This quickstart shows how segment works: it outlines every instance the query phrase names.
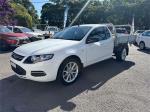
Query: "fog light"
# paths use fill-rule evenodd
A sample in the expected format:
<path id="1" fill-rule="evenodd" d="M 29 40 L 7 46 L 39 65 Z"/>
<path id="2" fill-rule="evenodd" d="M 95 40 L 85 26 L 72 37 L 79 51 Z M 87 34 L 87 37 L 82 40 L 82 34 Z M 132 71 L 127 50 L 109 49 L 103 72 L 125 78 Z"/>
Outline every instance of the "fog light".
<path id="1" fill-rule="evenodd" d="M 46 73 L 42 71 L 31 71 L 31 75 L 35 77 L 46 76 Z"/>

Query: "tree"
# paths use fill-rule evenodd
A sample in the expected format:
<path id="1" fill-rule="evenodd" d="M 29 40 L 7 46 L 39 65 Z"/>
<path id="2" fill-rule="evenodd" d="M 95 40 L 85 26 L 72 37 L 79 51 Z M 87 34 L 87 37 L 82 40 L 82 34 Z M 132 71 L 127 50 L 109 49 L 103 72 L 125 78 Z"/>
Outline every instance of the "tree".
<path id="1" fill-rule="evenodd" d="M 150 21 L 149 23 L 150 17 L 149 9 L 150 5 L 150 0 L 102 0 L 104 1 L 96 0 L 92 0 L 88 6 L 80 16 L 76 22 L 74 23 L 77 24 L 96 23 L 104 23 L 123 24 L 131 24 L 132 22 L 133 14 L 135 17 L 135 26 L 137 29 L 141 28 L 145 29 L 149 29 L 150 27 Z M 49 21 L 49 25 L 55 25 L 61 27 L 62 27 L 63 21 L 64 6 L 66 3 L 69 7 L 70 6 L 68 17 L 68 26 L 70 23 L 81 9 L 87 1 L 88 0 L 50 0 L 51 3 L 50 3 L 43 5 L 41 15 L 42 23 L 46 23 L 45 22 L 47 19 Z M 57 5 L 52 4 L 54 2 Z"/>
<path id="2" fill-rule="evenodd" d="M 56 5 L 58 4 L 54 5 L 50 3 L 45 3 L 47 4 L 43 5 L 41 13 L 42 13 L 41 18 L 41 22 L 42 24 L 46 24 L 46 21 L 48 21 L 48 24 L 54 26 L 59 26 L 57 25 L 61 26 L 63 23 L 63 17 L 64 7 L 62 6 Z"/>
<path id="3" fill-rule="evenodd" d="M 17 25 L 24 26 L 32 28 L 32 18 L 30 14 L 28 13 L 27 9 L 20 4 L 12 3 L 11 2 L 11 7 L 17 12 L 11 17 L 14 18 L 17 20 Z"/>
<path id="4" fill-rule="evenodd" d="M 68 16 L 68 24 L 69 24 L 79 11 L 83 6 L 86 1 L 87 0 L 67 0 L 69 1 L 63 0 L 49 0 L 53 3 L 47 3 L 43 5 L 41 13 L 42 13 L 41 16 L 41 21 L 42 25 L 44 22 L 45 24 L 48 19 L 49 25 L 52 25 L 62 27 L 63 25 L 64 12 L 65 8 L 64 5 L 68 5 L 70 8 Z M 55 3 L 57 4 L 52 4 Z"/>
<path id="5" fill-rule="evenodd" d="M 35 10 L 34 6 L 30 0 L 13 0 L 14 3 L 20 4 L 25 7 L 27 11 L 30 15 L 32 17 L 32 21 L 33 25 L 38 23 L 39 22 L 38 19 L 37 11 Z"/>
<path id="6" fill-rule="evenodd" d="M 135 23 L 137 28 L 139 29 L 140 28 L 149 30 L 150 28 L 150 21 L 149 23 L 150 17 L 149 9 L 150 5 L 150 1 L 148 0 L 143 1 L 141 4 L 137 4 L 135 12 L 135 16 L 136 20 Z"/>
<path id="7" fill-rule="evenodd" d="M 14 18 L 12 18 L 12 14 L 13 16 L 15 12 L 14 11 L 11 6 L 7 0 L 0 0 L 0 25 L 14 25 L 16 23 Z"/>

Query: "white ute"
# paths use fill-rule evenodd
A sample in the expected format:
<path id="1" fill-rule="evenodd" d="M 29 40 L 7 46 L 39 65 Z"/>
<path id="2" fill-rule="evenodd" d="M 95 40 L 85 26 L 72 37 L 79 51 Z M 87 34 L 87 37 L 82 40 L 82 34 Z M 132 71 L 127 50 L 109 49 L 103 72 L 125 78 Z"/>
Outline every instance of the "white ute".
<path id="1" fill-rule="evenodd" d="M 117 60 L 122 61 L 124 61 L 126 57 L 128 54 L 128 42 L 126 41 L 121 41 L 120 43 L 120 36 L 118 40 L 117 38 L 119 37 L 112 36 L 112 34 L 108 28 L 107 25 L 97 24 L 89 24 L 85 25 L 82 25 L 69 27 L 53 36 L 53 39 L 51 39 L 43 40 L 27 44 L 17 48 L 12 54 L 10 60 L 12 69 L 16 74 L 20 78 L 43 82 L 53 81 L 57 79 L 62 81 L 64 85 L 65 84 L 70 84 L 76 81 L 77 78 L 80 74 L 83 68 L 93 64 L 110 58 L 114 55 L 115 55 Z"/>

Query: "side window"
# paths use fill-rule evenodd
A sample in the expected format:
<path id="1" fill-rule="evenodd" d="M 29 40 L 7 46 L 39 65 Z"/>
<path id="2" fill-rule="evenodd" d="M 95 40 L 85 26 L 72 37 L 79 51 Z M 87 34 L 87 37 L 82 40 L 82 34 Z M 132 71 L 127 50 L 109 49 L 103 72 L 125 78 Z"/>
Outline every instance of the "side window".
<path id="1" fill-rule="evenodd" d="M 111 36 L 109 31 L 108 28 L 105 27 L 104 30 L 105 28 L 106 38 L 107 39 L 109 39 Z"/>
<path id="2" fill-rule="evenodd" d="M 142 36 L 146 36 L 146 32 L 144 32 L 143 34 L 142 32 Z"/>
<path id="3" fill-rule="evenodd" d="M 12 31 L 12 27 L 7 27 L 8 29 Z"/>
<path id="4" fill-rule="evenodd" d="M 22 33 L 20 29 L 16 28 L 14 28 L 14 33 Z"/>
<path id="5" fill-rule="evenodd" d="M 97 28 L 92 31 L 88 38 L 95 38 L 99 39 L 99 41 L 105 40 L 109 38 L 110 38 L 110 34 L 109 30 L 105 27 L 99 27 L 101 28 Z"/>
<path id="6" fill-rule="evenodd" d="M 150 38 L 150 32 L 149 30 L 146 34 L 146 36 L 149 36 Z"/>

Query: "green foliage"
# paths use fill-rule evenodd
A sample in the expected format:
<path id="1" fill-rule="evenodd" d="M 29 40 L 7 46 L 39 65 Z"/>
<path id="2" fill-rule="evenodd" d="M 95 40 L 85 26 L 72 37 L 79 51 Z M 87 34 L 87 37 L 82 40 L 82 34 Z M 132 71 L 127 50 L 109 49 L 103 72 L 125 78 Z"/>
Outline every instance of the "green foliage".
<path id="1" fill-rule="evenodd" d="M 75 23 L 76 24 L 95 23 L 106 23 L 110 22 L 114 24 L 131 24 L 132 22 L 133 14 L 135 17 L 135 22 L 136 28 L 147 29 L 149 29 L 150 27 L 150 21 L 149 23 L 150 17 L 149 9 L 150 5 L 150 0 L 106 0 L 102 1 L 98 0 L 92 0 L 91 2 L 78 19 Z M 63 22 L 64 6 L 66 3 L 69 7 L 70 6 L 68 17 L 68 26 L 74 18 L 84 5 L 87 0 L 49 0 L 52 2 L 57 4 L 55 5 L 51 3 L 48 3 L 44 5 L 43 4 L 42 10 L 41 21 L 43 24 L 47 20 L 49 21 L 49 25 L 55 25 L 61 27 L 62 27 Z"/>
<path id="2" fill-rule="evenodd" d="M 14 17 L 17 21 L 17 24 L 21 26 L 26 26 L 31 28 L 32 26 L 32 18 L 30 14 L 28 13 L 27 9 L 20 4 L 12 3 L 11 2 L 11 6 L 16 12 L 14 16 Z"/>
<path id="3" fill-rule="evenodd" d="M 14 25 L 15 23 L 15 21 L 12 17 L 12 16 L 14 13 L 14 11 L 8 1 L 9 0 L 0 0 L 0 25 Z"/>
<path id="4" fill-rule="evenodd" d="M 30 0 L 12 0 L 13 3 L 20 4 L 24 7 L 25 7 L 27 11 L 32 18 L 32 25 L 37 24 L 38 24 L 39 20 L 38 22 L 38 17 L 37 12 L 34 7 L 34 6 Z"/>

